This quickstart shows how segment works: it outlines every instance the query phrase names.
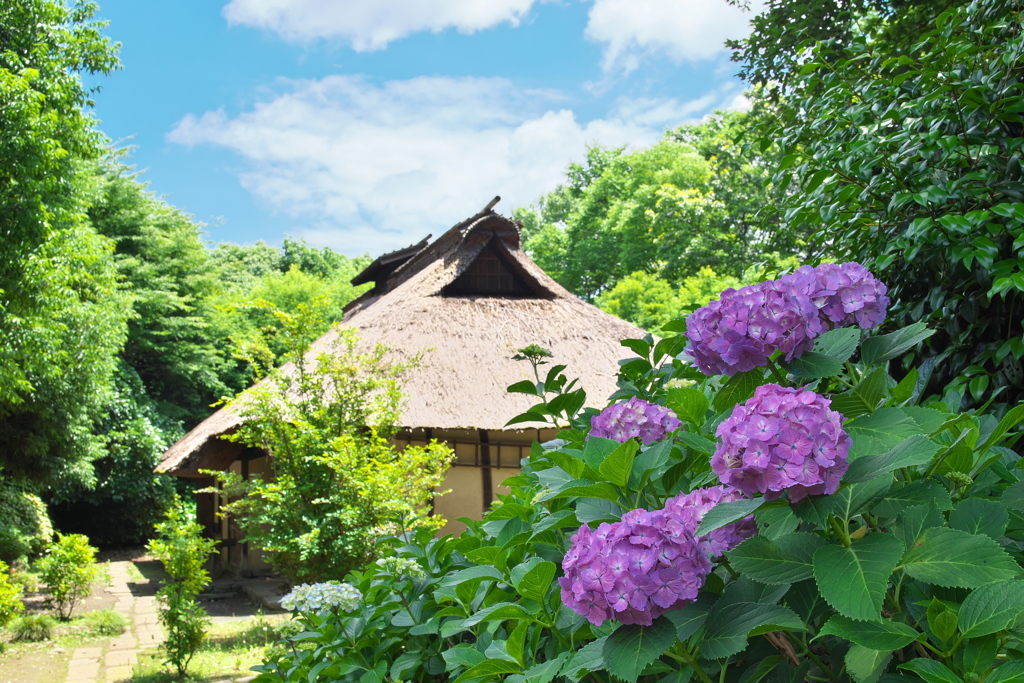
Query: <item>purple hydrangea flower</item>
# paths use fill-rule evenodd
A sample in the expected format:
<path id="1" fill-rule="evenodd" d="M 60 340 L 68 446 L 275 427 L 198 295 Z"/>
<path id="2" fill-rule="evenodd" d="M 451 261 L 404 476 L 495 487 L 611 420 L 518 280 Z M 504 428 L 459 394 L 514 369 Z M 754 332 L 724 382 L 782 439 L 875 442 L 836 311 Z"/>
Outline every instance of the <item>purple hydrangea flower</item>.
<path id="1" fill-rule="evenodd" d="M 633 437 L 638 437 L 643 444 L 648 445 L 664 439 L 670 433 L 676 430 L 681 424 L 674 412 L 668 408 L 633 397 L 627 401 L 611 405 L 591 420 L 591 436 L 608 438 L 623 443 Z"/>
<path id="2" fill-rule="evenodd" d="M 788 362 L 813 348 L 813 339 L 827 329 L 857 324 L 864 330 L 876 326 L 884 320 L 889 301 L 885 286 L 860 264 L 823 264 L 817 267 L 805 266 L 782 278 L 722 292 L 720 299 L 694 311 L 687 320 L 688 353 L 702 373 L 732 375 L 766 365 L 769 357 L 776 351 L 782 352 Z"/>
<path id="3" fill-rule="evenodd" d="M 813 299 L 781 280 L 764 282 L 737 290 L 729 288 L 722 293 L 720 299 L 696 310 L 688 317 L 686 333 L 691 342 L 688 351 L 698 368 L 707 375 L 722 374 L 731 375 L 766 365 L 768 357 L 779 349 L 789 361 L 813 347 L 813 339 L 823 330 Z"/>
<path id="4" fill-rule="evenodd" d="M 842 415 L 830 409 L 830 400 L 811 391 L 766 384 L 757 388 L 753 397 L 741 405 L 737 405 L 730 416 L 720 424 L 716 433 L 722 439 L 711 459 L 711 466 L 722 482 L 748 494 L 763 493 L 766 499 L 774 499 L 788 489 L 791 503 L 810 495 L 833 494 L 848 466 L 847 456 L 852 440 L 842 428 Z"/>
<path id="5" fill-rule="evenodd" d="M 712 567 L 709 556 L 694 537 L 691 525 L 680 521 L 664 511 L 650 512 L 639 508 L 626 513 L 619 522 L 603 523 L 593 532 L 584 524 L 572 538 L 572 547 L 561 562 L 566 575 L 559 578 L 563 603 L 596 625 L 613 618 L 624 624 L 649 625 L 665 612 L 693 601 Z"/>
<path id="6" fill-rule="evenodd" d="M 668 518 L 676 520 L 690 528 L 695 532 L 707 512 L 721 502 L 729 502 L 743 499 L 747 497 L 742 491 L 726 486 L 716 486 L 695 490 L 687 494 L 681 494 L 666 501 L 664 512 Z M 752 515 L 739 521 L 716 530 L 707 535 L 696 538 L 698 543 L 710 557 L 714 558 L 735 547 L 745 539 L 757 534 L 757 527 Z"/>
<path id="7" fill-rule="evenodd" d="M 844 327 L 856 324 L 863 329 L 870 329 L 881 324 L 884 320 L 889 303 L 886 286 L 878 280 L 862 265 L 854 262 L 839 264 L 822 264 L 813 269 L 817 287 L 812 296 L 821 316 L 833 327 Z"/>

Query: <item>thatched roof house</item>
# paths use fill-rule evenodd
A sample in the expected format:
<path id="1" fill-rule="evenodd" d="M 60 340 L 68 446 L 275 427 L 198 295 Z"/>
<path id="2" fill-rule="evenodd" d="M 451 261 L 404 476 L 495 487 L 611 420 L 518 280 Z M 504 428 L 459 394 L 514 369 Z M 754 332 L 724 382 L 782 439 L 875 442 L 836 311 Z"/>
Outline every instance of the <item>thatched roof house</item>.
<path id="1" fill-rule="evenodd" d="M 454 226 L 430 245 L 427 241 L 379 257 L 354 279 L 353 284 L 373 283 L 373 287 L 348 305 L 342 323 L 357 329 L 364 345 L 385 344 L 400 354 L 429 349 L 423 366 L 408 379 L 403 388 L 408 397 L 398 441 L 416 443 L 432 438 L 448 441 L 457 451 L 457 462 L 446 484 L 454 493 L 438 499 L 438 510 L 450 519 L 460 516 L 480 517 L 500 481 L 515 471 L 533 439 L 543 435 L 536 429 L 505 429 L 506 422 L 532 405 L 530 397 L 506 393 L 507 385 L 533 378 L 529 363 L 511 360 L 517 349 L 535 343 L 553 351 L 554 362 L 567 365 L 569 376 L 578 376 L 592 406 L 601 406 L 614 390 L 618 359 L 625 355 L 620 340 L 643 336 L 644 331 L 578 299 L 543 272 L 522 252 L 518 224 L 492 211 L 493 202 L 481 212 Z M 199 470 L 239 467 L 260 456 L 219 438 L 237 429 L 242 419 L 229 409 L 222 409 L 204 421 L 165 453 L 156 471 L 184 477 L 201 477 Z M 332 331 L 313 344 L 311 354 L 328 345 L 337 333 Z"/>

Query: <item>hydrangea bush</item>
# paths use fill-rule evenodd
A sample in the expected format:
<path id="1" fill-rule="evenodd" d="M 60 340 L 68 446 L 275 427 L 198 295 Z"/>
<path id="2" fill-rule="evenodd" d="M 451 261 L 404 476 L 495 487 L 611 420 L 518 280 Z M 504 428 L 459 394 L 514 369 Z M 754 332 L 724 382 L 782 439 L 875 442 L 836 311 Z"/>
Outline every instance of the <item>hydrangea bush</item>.
<path id="1" fill-rule="evenodd" d="M 962 411 L 961 385 L 930 386 L 932 363 L 910 368 L 900 360 L 932 333 L 922 324 L 879 334 L 888 302 L 884 285 L 856 263 L 804 267 L 774 282 L 724 292 L 721 299 L 666 327 L 664 337 L 623 341 L 635 355 L 621 363 L 618 389 L 604 410 L 585 409 L 586 397 L 559 365 L 509 389 L 537 397 L 536 405 L 509 424 L 545 422 L 562 428 L 554 441 L 536 445 L 491 511 L 456 538 L 407 533 L 381 542 L 382 562 L 347 578 L 365 596 L 352 614 L 308 614 L 310 629 L 275 651 L 285 653 L 259 667 L 261 681 L 302 680 L 549 683 L 655 683 L 796 683 L 1009 683 L 1024 679 L 1024 571 L 1024 473 L 1015 447 L 1024 408 Z"/>

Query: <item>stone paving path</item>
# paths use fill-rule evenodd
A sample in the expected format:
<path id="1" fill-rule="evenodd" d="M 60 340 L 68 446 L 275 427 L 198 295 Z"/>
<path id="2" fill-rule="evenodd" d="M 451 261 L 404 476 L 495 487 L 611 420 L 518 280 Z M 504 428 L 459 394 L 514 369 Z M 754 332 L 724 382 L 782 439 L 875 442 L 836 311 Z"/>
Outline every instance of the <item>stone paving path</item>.
<path id="1" fill-rule="evenodd" d="M 157 603 L 154 594 L 159 581 L 151 578 L 148 583 L 133 582 L 127 569 L 132 562 L 122 561 L 109 563 L 111 585 L 105 590 L 116 597 L 115 610 L 123 615 L 129 622 L 129 626 L 123 634 L 109 640 L 106 648 L 96 646 L 76 648 L 71 655 L 66 683 L 112 683 L 131 679 L 138 653 L 143 649 L 155 647 L 163 642 L 164 634 L 157 615 Z"/>

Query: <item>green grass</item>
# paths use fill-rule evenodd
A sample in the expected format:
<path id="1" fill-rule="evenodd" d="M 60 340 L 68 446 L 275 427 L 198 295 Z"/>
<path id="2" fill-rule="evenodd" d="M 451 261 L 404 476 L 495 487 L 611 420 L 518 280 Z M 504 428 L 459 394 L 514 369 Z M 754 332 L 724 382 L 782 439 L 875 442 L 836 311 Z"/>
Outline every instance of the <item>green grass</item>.
<path id="1" fill-rule="evenodd" d="M 275 627 L 286 619 L 288 615 L 255 616 L 240 622 L 214 623 L 202 648 L 193 658 L 188 667 L 188 680 L 203 683 L 221 680 L 230 677 L 251 675 L 250 667 L 263 662 L 265 648 L 275 641 Z M 168 683 L 179 680 L 173 668 L 163 663 L 166 657 L 162 648 L 140 652 L 132 681 L 139 683 Z"/>

